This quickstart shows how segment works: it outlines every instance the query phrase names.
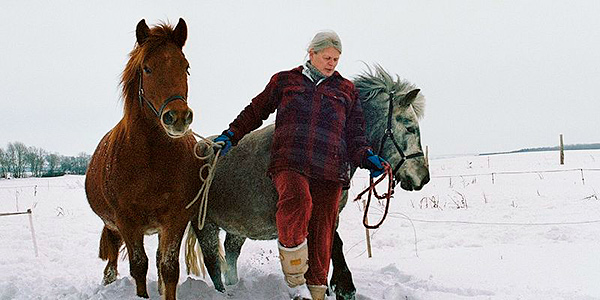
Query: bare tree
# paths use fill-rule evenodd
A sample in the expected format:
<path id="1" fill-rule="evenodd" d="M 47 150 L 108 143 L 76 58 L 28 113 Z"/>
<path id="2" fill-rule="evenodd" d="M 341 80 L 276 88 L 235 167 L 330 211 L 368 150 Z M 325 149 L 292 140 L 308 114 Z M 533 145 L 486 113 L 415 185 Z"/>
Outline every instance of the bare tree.
<path id="1" fill-rule="evenodd" d="M 75 174 L 83 175 L 86 173 L 87 167 L 91 158 L 92 157 L 84 152 L 80 152 L 77 157 L 75 157 L 74 163 L 73 170 Z"/>
<path id="2" fill-rule="evenodd" d="M 24 143 L 18 142 L 9 143 L 7 149 L 8 158 L 9 162 L 9 166 L 15 178 L 19 178 L 24 176 L 27 148 Z"/>
<path id="3" fill-rule="evenodd" d="M 35 147 L 28 147 L 28 151 L 26 157 L 27 164 L 28 164 L 33 175 L 34 176 L 39 177 L 41 176 L 47 153 L 44 149 Z"/>
<path id="4" fill-rule="evenodd" d="M 73 169 L 74 163 L 75 158 L 71 156 L 61 156 L 60 159 L 60 169 L 62 173 L 69 174 L 73 173 Z"/>
<path id="5" fill-rule="evenodd" d="M 46 157 L 46 161 L 48 162 L 48 174 L 52 176 L 56 172 L 58 171 L 58 168 L 60 164 L 60 157 L 58 154 L 54 153 L 50 154 L 49 153 Z"/>
<path id="6" fill-rule="evenodd" d="M 6 175 L 9 171 L 8 170 L 8 164 L 6 155 L 6 151 L 2 148 L 0 148 L 0 177 L 6 177 Z"/>

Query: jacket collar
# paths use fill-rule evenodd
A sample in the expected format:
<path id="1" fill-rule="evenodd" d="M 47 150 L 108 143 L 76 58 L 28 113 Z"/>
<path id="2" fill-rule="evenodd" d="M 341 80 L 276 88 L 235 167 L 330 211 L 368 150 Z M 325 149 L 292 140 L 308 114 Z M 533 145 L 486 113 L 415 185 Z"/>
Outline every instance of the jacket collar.
<path id="1" fill-rule="evenodd" d="M 312 81 L 312 78 L 304 73 L 304 68 L 306 68 L 302 65 L 301 65 L 297 67 L 292 69 L 292 71 L 302 74 L 308 78 Z M 334 73 L 330 76 L 325 79 L 334 77 L 338 78 L 342 78 L 338 71 L 334 71 Z"/>

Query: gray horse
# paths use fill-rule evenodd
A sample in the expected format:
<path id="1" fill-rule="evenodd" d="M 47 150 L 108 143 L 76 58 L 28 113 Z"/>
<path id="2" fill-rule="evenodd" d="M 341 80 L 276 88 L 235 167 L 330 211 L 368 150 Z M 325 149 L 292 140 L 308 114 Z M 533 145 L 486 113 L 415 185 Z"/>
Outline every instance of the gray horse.
<path id="1" fill-rule="evenodd" d="M 278 197 L 271 180 L 267 175 L 274 124 L 246 135 L 227 155 L 218 161 L 214 180 L 209 191 L 208 208 L 204 229 L 193 228 L 203 253 L 205 265 L 216 289 L 220 291 L 225 291 L 221 276 L 221 262 L 219 258 L 219 227 L 228 232 L 224 243 L 226 267 L 224 273 L 225 284 L 229 285 L 237 283 L 237 260 L 245 239 L 269 240 L 278 238 L 275 222 L 276 205 Z M 418 120 L 423 116 L 425 99 L 411 83 L 393 77 L 377 64 L 373 69 L 369 68 L 354 80 L 365 115 L 367 138 L 374 151 L 386 159 L 393 167 L 395 179 L 405 191 L 420 190 L 429 180 L 429 171 L 422 152 Z M 341 239 L 336 231 L 333 245 L 332 258 L 333 271 L 330 285 L 336 294 L 337 299 L 354 299 L 355 291 L 351 275 L 343 256 Z M 348 195 L 345 191 L 340 202 L 340 211 L 346 204 Z M 188 241 L 195 238 L 188 233 Z M 352 176 L 357 168 L 352 167 Z"/>

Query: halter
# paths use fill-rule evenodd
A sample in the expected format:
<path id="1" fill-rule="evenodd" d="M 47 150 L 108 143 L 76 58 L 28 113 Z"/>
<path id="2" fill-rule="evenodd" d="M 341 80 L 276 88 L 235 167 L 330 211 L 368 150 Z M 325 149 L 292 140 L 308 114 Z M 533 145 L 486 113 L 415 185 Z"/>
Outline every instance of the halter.
<path id="1" fill-rule="evenodd" d="M 381 157 L 381 152 L 383 151 L 383 147 L 387 139 L 391 139 L 392 142 L 399 154 L 400 154 L 401 158 L 400 162 L 393 168 L 393 173 L 394 175 L 406 160 L 410 159 L 424 156 L 424 152 L 417 152 L 409 155 L 405 155 L 397 142 L 394 137 L 392 127 L 393 102 L 394 97 L 394 93 L 393 91 L 389 93 L 389 109 L 388 114 L 387 127 L 383 136 L 380 143 L 380 147 L 378 153 Z"/>
<path id="2" fill-rule="evenodd" d="M 389 208 L 390 200 L 394 191 L 395 182 L 393 176 L 406 160 L 424 156 L 423 152 L 417 152 L 406 156 L 394 138 L 392 127 L 393 102 L 394 94 L 392 90 L 389 94 L 390 103 L 389 107 L 387 127 L 381 141 L 378 155 L 381 155 L 382 150 L 385 143 L 388 138 L 391 139 L 396 149 L 399 153 L 402 159 L 393 170 L 387 164 L 384 166 L 385 170 L 383 175 L 376 181 L 370 176 L 370 186 L 358 194 L 354 201 L 359 200 L 364 194 L 368 192 L 368 197 L 365 204 L 363 219 L 363 224 L 366 229 L 377 229 L 383 223 L 387 216 Z M 368 224 L 367 218 L 372 194 L 379 200 L 386 200 L 385 210 L 382 219 L 374 225 Z M 389 182 L 387 192 L 382 195 L 378 194 L 375 188 L 376 185 L 383 181 L 383 180 L 387 175 Z"/>
<path id="3" fill-rule="evenodd" d="M 140 72 L 138 72 L 140 80 L 139 87 L 139 93 L 138 91 L 140 105 L 143 106 L 142 99 L 146 103 L 158 118 L 160 119 L 161 116 L 166 106 L 171 102 L 177 100 L 181 100 L 187 103 L 187 101 L 183 96 L 177 95 L 172 96 L 166 99 L 161 105 L 159 110 L 156 109 L 153 104 L 144 97 L 143 83 L 142 78 L 143 80 L 143 74 Z"/>

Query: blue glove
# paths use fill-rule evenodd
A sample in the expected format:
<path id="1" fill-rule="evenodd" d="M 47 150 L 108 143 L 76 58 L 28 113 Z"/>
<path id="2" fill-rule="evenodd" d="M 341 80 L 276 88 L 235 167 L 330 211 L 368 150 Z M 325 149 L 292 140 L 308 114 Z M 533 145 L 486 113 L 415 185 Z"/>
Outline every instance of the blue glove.
<path id="1" fill-rule="evenodd" d="M 234 134 L 233 132 L 229 130 L 225 130 L 224 132 L 213 140 L 216 143 L 222 143 L 220 156 L 222 156 L 226 155 L 233 145 L 232 141 L 230 140 L 232 139 Z"/>
<path id="2" fill-rule="evenodd" d="M 385 170 L 384 166 L 388 164 L 383 158 L 379 156 L 374 154 L 372 150 L 369 149 L 366 154 L 365 158 L 363 161 L 363 168 L 369 169 L 370 173 L 370 176 L 374 178 L 378 177 L 383 174 Z"/>

